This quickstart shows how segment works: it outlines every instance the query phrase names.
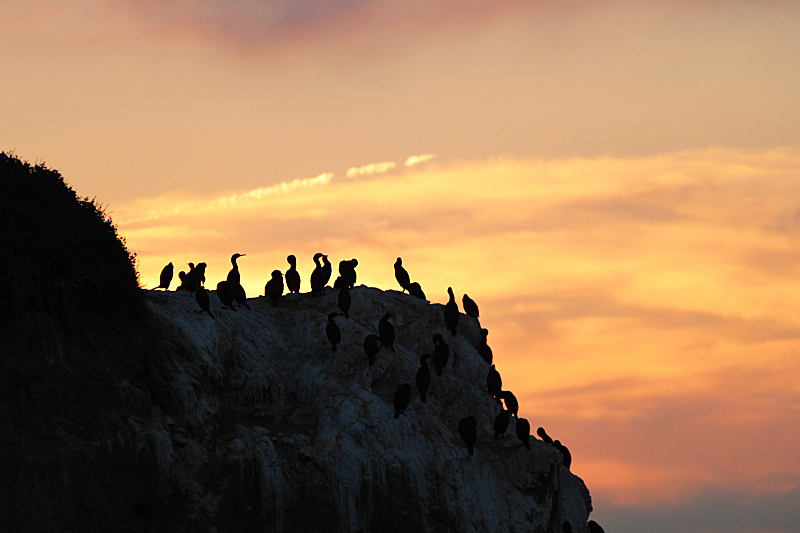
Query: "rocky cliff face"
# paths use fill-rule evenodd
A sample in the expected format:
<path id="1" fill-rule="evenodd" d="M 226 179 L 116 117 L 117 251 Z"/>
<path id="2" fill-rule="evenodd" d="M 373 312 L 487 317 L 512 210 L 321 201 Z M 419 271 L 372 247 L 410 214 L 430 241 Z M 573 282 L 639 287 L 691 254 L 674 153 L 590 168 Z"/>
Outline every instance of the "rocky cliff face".
<path id="1" fill-rule="evenodd" d="M 326 289 L 322 296 L 285 295 L 274 308 L 266 298 L 249 299 L 252 309 L 222 310 L 213 292 L 211 298 L 216 319 L 198 313 L 194 299 L 183 292 L 148 292 L 146 300 L 152 316 L 146 329 L 111 328 L 76 349 L 91 350 L 94 358 L 115 349 L 132 351 L 141 362 L 124 371 L 98 363 L 60 383 L 27 375 L 6 375 L 0 400 L 0 530 L 162 531 L 509 532 L 561 532 L 563 521 L 570 521 L 573 531 L 584 532 L 592 503 L 584 483 L 563 466 L 558 450 L 532 437 L 529 451 L 515 437 L 513 418 L 505 437 L 494 441 L 492 423 L 499 408 L 486 391 L 487 363 L 477 354 L 481 326 L 463 314 L 455 338 L 444 328 L 443 307 L 401 293 L 362 287 L 353 288 L 350 318 L 337 317 L 343 340 L 334 353 L 324 333 L 328 313 L 337 310 L 335 289 Z M 433 373 L 427 403 L 422 403 L 413 383 L 421 355 L 433 351 L 432 335 L 441 332 L 451 349 L 451 358 L 441 377 Z M 379 318 L 388 311 L 397 333 L 394 353 L 383 347 L 370 367 L 362 345 L 366 335 L 377 332 Z M 479 422 L 474 456 L 469 456 L 457 430 L 459 419 L 472 414 Z M 411 405 L 395 420 L 392 396 L 401 383 L 412 384 Z M 495 354 L 501 372 L 503 354 Z"/>

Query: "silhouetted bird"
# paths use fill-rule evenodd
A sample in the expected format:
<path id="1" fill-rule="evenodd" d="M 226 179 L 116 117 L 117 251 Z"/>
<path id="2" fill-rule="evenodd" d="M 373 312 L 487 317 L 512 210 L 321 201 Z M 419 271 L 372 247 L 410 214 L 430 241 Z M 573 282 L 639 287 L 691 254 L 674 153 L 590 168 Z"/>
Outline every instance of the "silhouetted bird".
<path id="1" fill-rule="evenodd" d="M 420 367 L 416 374 L 416 386 L 420 394 L 420 400 L 422 403 L 426 403 L 426 394 L 430 386 L 431 377 L 430 370 L 426 362 L 432 355 L 427 354 L 420 357 Z"/>
<path id="2" fill-rule="evenodd" d="M 434 348 L 432 357 L 437 376 L 441 376 L 444 369 L 449 359 L 450 352 L 450 348 L 444 340 L 441 334 L 437 333 L 433 336 Z"/>
<path id="3" fill-rule="evenodd" d="M 327 338 L 332 346 L 332 351 L 336 351 L 338 345 L 341 341 L 341 331 L 337 324 L 335 323 L 334 318 L 339 315 L 336 313 L 329 313 L 327 318 L 326 333 Z"/>
<path id="4" fill-rule="evenodd" d="M 276 269 L 272 271 L 271 278 L 265 285 L 265 295 L 272 301 L 271 306 L 276 306 L 278 302 L 283 294 L 284 288 L 283 276 L 281 271 Z"/>
<path id="5" fill-rule="evenodd" d="M 210 300 L 207 292 L 203 286 L 199 286 L 195 291 L 195 297 L 196 301 L 201 308 L 200 313 L 204 311 L 208 312 L 209 316 L 214 317 L 210 310 Z"/>
<path id="6" fill-rule="evenodd" d="M 314 256 L 314 261 L 316 266 L 311 275 L 311 289 L 312 295 L 320 295 L 330 279 L 331 275 L 331 265 L 327 258 L 327 255 L 320 253 L 316 253 Z M 322 263 L 319 262 L 321 258 Z"/>
<path id="7" fill-rule="evenodd" d="M 566 521 L 564 521 L 562 525 L 562 533 L 572 533 L 572 528 L 570 522 Z"/>
<path id="8" fill-rule="evenodd" d="M 456 330 L 459 318 L 459 312 L 457 304 L 455 301 L 453 290 L 449 286 L 447 290 L 449 296 L 449 300 L 445 306 L 444 313 L 444 319 L 446 327 L 449 329 L 452 335 L 456 335 Z"/>
<path id="9" fill-rule="evenodd" d="M 205 275 L 205 270 L 207 266 L 206 262 L 198 263 L 190 273 L 194 273 L 193 282 L 193 286 L 191 290 L 192 292 L 196 291 L 198 287 L 203 286 L 206 280 Z"/>
<path id="10" fill-rule="evenodd" d="M 491 365 L 491 367 L 487 376 L 487 389 L 490 395 L 495 399 L 498 404 L 502 404 L 500 397 L 502 386 L 502 380 L 499 372 L 495 369 L 495 365 Z"/>
<path id="11" fill-rule="evenodd" d="M 553 444 L 553 439 L 548 435 L 543 427 L 539 427 L 537 430 L 537 435 L 546 443 Z"/>
<path id="12" fill-rule="evenodd" d="M 354 268 L 359 264 L 355 258 L 350 260 L 344 260 L 339 263 L 339 276 L 334 286 L 336 288 L 344 287 L 349 288 L 355 287 L 357 276 Z"/>
<path id="13" fill-rule="evenodd" d="M 572 459 L 571 454 L 566 446 L 563 445 L 559 440 L 555 440 L 552 445 L 561 452 L 563 458 L 563 462 L 564 466 L 568 469 L 570 468 Z"/>
<path id="14" fill-rule="evenodd" d="M 337 301 L 338 306 L 342 313 L 346 318 L 349 318 L 349 310 L 351 306 L 351 298 L 348 287 L 341 287 L 338 292 Z"/>
<path id="15" fill-rule="evenodd" d="M 205 278 L 204 277 L 204 268 L 202 273 L 199 265 L 195 266 L 194 263 L 189 262 L 188 265 L 190 267 L 189 271 L 185 276 L 183 282 L 184 288 L 191 293 L 195 292 L 197 288 L 201 283 L 201 277 Z M 205 265 L 205 262 L 200 264 Z"/>
<path id="16" fill-rule="evenodd" d="M 476 303 L 466 294 L 464 294 L 462 300 L 463 307 L 465 314 L 473 318 L 479 319 L 479 309 Z"/>
<path id="17" fill-rule="evenodd" d="M 470 456 L 474 456 L 474 445 L 477 440 L 477 420 L 471 415 L 460 420 L 458 424 L 458 430 L 462 439 L 468 447 L 468 452 Z"/>
<path id="18" fill-rule="evenodd" d="M 370 334 L 365 337 L 364 344 L 364 350 L 368 358 L 369 365 L 372 366 L 374 362 L 374 358 L 381 348 L 381 344 L 379 335 Z"/>
<path id="19" fill-rule="evenodd" d="M 426 300 L 426 296 L 422 290 L 420 284 L 416 282 L 411 282 L 408 288 L 409 294 L 423 300 Z"/>
<path id="20" fill-rule="evenodd" d="M 518 403 L 516 398 L 511 391 L 501 391 L 499 394 L 500 398 L 504 400 L 506 408 L 510 411 L 511 415 L 512 415 L 518 418 Z"/>
<path id="21" fill-rule="evenodd" d="M 233 306 L 234 296 L 233 291 L 230 285 L 227 281 L 223 280 L 217 284 L 217 295 L 223 305 L 222 309 L 230 309 L 236 311 L 236 310 Z"/>
<path id="22" fill-rule="evenodd" d="M 530 441 L 530 425 L 527 419 L 523 418 L 518 418 L 516 424 L 516 432 L 517 436 L 525 447 L 530 450 L 531 449 L 529 441 Z"/>
<path id="23" fill-rule="evenodd" d="M 493 358 L 492 349 L 487 345 L 488 329 L 482 327 L 481 331 L 482 341 L 478 348 L 479 355 L 489 364 L 492 364 Z"/>
<path id="24" fill-rule="evenodd" d="M 394 395 L 393 402 L 395 410 L 394 418 L 397 419 L 409 405 L 410 401 L 411 385 L 406 383 L 400 385 Z"/>
<path id="25" fill-rule="evenodd" d="M 496 417 L 493 424 L 494 429 L 495 433 L 494 438 L 496 439 L 503 436 L 508 427 L 510 419 L 510 413 L 508 410 L 502 409 L 500 413 Z"/>
<path id="26" fill-rule="evenodd" d="M 382 345 L 390 348 L 392 352 L 395 352 L 393 345 L 395 338 L 395 331 L 393 325 L 387 321 L 391 318 L 391 313 L 386 313 L 380 320 L 378 327 L 378 330 Z"/>
<path id="27" fill-rule="evenodd" d="M 251 309 L 247 303 L 246 299 L 247 299 L 245 290 L 242 285 L 240 283 L 231 286 L 233 293 L 235 301 L 239 304 L 240 307 L 243 306 L 249 310 Z"/>
<path id="28" fill-rule="evenodd" d="M 176 292 L 178 290 L 186 290 L 187 288 L 186 284 L 187 276 L 186 272 L 182 271 L 181 270 L 178 274 L 178 275 L 180 282 L 179 286 L 176 288 Z"/>
<path id="29" fill-rule="evenodd" d="M 402 265 L 402 260 L 399 256 L 394 264 L 395 276 L 399 284 L 403 289 L 403 291 L 409 290 L 410 278 L 408 273 Z"/>
<path id="30" fill-rule="evenodd" d="M 285 272 L 285 280 L 287 289 L 289 293 L 299 293 L 301 283 L 301 279 L 296 267 L 296 257 L 292 255 L 287 256 L 287 260 L 291 267 Z"/>
<path id="31" fill-rule="evenodd" d="M 595 521 L 593 520 L 589 520 L 588 525 L 589 533 L 605 533 L 603 528 Z"/>
<path id="32" fill-rule="evenodd" d="M 226 279 L 231 286 L 235 285 L 240 284 L 240 275 L 237 262 L 238 258 L 247 254 L 243 254 L 236 253 L 231 256 L 232 267 L 228 274 Z"/>
<path id="33" fill-rule="evenodd" d="M 157 289 L 162 288 L 168 290 L 174 274 L 174 267 L 172 262 L 169 262 L 162 270 L 160 274 L 160 284 L 155 288 Z"/>

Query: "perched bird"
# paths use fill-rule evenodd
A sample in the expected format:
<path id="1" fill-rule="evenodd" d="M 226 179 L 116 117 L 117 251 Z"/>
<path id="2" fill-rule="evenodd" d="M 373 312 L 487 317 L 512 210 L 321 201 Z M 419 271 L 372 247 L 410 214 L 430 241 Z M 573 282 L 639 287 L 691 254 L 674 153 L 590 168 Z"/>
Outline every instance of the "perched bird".
<path id="1" fill-rule="evenodd" d="M 416 282 L 411 282 L 408 288 L 409 294 L 423 300 L 426 300 L 426 296 L 422 290 L 420 284 Z"/>
<path id="2" fill-rule="evenodd" d="M 222 309 L 230 309 L 235 311 L 237 310 L 233 307 L 234 295 L 233 291 L 230 285 L 227 281 L 223 280 L 218 283 L 216 288 L 218 297 L 223 305 Z"/>
<path id="3" fill-rule="evenodd" d="M 243 306 L 249 310 L 251 309 L 247 303 L 246 299 L 246 294 L 245 290 L 240 283 L 235 285 L 231 285 L 234 297 L 234 300 L 238 303 L 240 307 Z"/>
<path id="4" fill-rule="evenodd" d="M 393 325 L 387 321 L 391 318 L 391 313 L 385 313 L 380 320 L 378 327 L 378 330 L 382 345 L 390 348 L 392 352 L 396 352 L 393 345 L 395 338 L 395 331 Z"/>
<path id="5" fill-rule="evenodd" d="M 313 258 L 316 266 L 311 275 L 311 289 L 312 295 L 320 295 L 330 279 L 332 271 L 331 270 L 331 265 L 327 258 L 327 255 L 320 253 L 316 253 Z M 321 258 L 322 263 L 319 262 Z"/>
<path id="6" fill-rule="evenodd" d="M 155 288 L 157 289 L 162 288 L 168 290 L 173 277 L 174 271 L 174 267 L 172 262 L 169 262 L 162 270 L 160 274 L 160 284 Z"/>
<path id="7" fill-rule="evenodd" d="M 491 365 L 491 367 L 487 376 L 487 389 L 490 395 L 495 399 L 498 404 L 502 404 L 500 397 L 501 390 L 502 386 L 502 380 L 499 372 L 495 369 L 495 365 Z"/>
<path id="8" fill-rule="evenodd" d="M 479 319 L 479 309 L 476 303 L 466 294 L 464 294 L 462 300 L 463 307 L 465 314 L 473 318 Z"/>
<path id="9" fill-rule="evenodd" d="M 530 424 L 527 419 L 523 418 L 518 418 L 516 424 L 516 432 L 517 436 L 525 447 L 530 450 L 531 449 L 529 439 L 530 441 Z"/>
<path id="10" fill-rule="evenodd" d="M 203 286 L 206 280 L 205 275 L 205 270 L 207 266 L 206 262 L 201 262 L 196 265 L 192 271 L 194 274 L 193 283 L 193 287 L 191 290 L 193 293 L 199 286 Z"/>
<path id="11" fill-rule="evenodd" d="M 548 435 L 543 427 L 539 427 L 537 430 L 537 435 L 546 443 L 553 444 L 553 439 Z"/>
<path id="12" fill-rule="evenodd" d="M 449 300 L 445 306 L 444 313 L 444 319 L 446 327 L 449 329 L 452 335 L 456 335 L 456 330 L 459 318 L 459 312 L 457 304 L 455 301 L 453 290 L 449 286 L 447 290 L 449 296 Z"/>
<path id="13" fill-rule="evenodd" d="M 349 318 L 349 310 L 351 306 L 351 296 L 347 287 L 340 287 L 337 298 L 337 303 L 340 310 L 345 318 Z"/>
<path id="14" fill-rule="evenodd" d="M 593 520 L 589 520 L 588 525 L 589 533 L 605 533 L 603 528 L 595 521 Z"/>
<path id="15" fill-rule="evenodd" d="M 518 403 L 516 398 L 511 391 L 501 391 L 499 394 L 500 398 L 505 401 L 506 410 L 507 408 L 513 416 L 518 418 Z"/>
<path id="16" fill-rule="evenodd" d="M 403 289 L 403 291 L 409 290 L 410 278 L 408 273 L 402 265 L 402 260 L 399 256 L 394 264 L 395 276 L 399 284 Z"/>
<path id="17" fill-rule="evenodd" d="M 290 265 L 290 267 L 285 274 L 285 280 L 287 289 L 289 293 L 299 293 L 301 281 L 300 276 L 296 268 L 296 257 L 292 255 L 287 256 L 287 261 Z"/>
<path id="18" fill-rule="evenodd" d="M 403 383 L 398 388 L 394 395 L 393 402 L 395 410 L 394 418 L 397 419 L 409 405 L 410 401 L 411 385 L 407 383 Z"/>
<path id="19" fill-rule="evenodd" d="M 474 445 L 477 440 L 477 420 L 471 415 L 460 420 L 458 424 L 458 430 L 462 439 L 468 447 L 468 452 L 470 456 L 474 456 Z"/>
<path id="20" fill-rule="evenodd" d="M 420 357 L 420 367 L 416 374 L 416 387 L 420 394 L 420 400 L 422 403 L 426 403 L 426 394 L 430 386 L 431 377 L 430 370 L 426 362 L 432 355 L 427 354 Z"/>
<path id="21" fill-rule="evenodd" d="M 265 285 L 265 294 L 272 302 L 271 306 L 276 306 L 279 300 L 283 294 L 284 288 L 283 275 L 281 271 L 276 269 L 272 271 L 271 278 Z"/>
<path id="22" fill-rule="evenodd" d="M 336 351 L 338 345 L 341 341 L 341 331 L 337 324 L 335 323 L 334 318 L 339 315 L 336 313 L 329 313 L 328 315 L 326 329 L 326 335 L 328 340 L 332 346 L 332 351 Z"/>
<path id="23" fill-rule="evenodd" d="M 553 442 L 553 446 L 561 452 L 563 458 L 563 462 L 564 466 L 568 469 L 570 468 L 572 458 L 570 453 L 567 447 L 562 444 L 558 439 Z"/>
<path id="24" fill-rule="evenodd" d="M 339 285 L 347 288 L 351 288 L 355 287 L 357 276 L 354 268 L 359 264 L 355 258 L 350 260 L 344 260 L 339 262 L 339 273 L 340 275 L 338 279 Z"/>
<path id="25" fill-rule="evenodd" d="M 488 329 L 482 327 L 481 331 L 482 341 L 478 348 L 479 355 L 489 364 L 491 365 L 493 360 L 493 356 L 491 348 L 487 345 Z"/>
<path id="26" fill-rule="evenodd" d="M 365 337 L 364 344 L 364 350 L 368 358 L 369 364 L 371 366 L 373 365 L 375 356 L 382 347 L 379 335 L 370 334 Z"/>
<path id="27" fill-rule="evenodd" d="M 510 419 L 510 411 L 503 409 L 496 417 L 494 421 L 493 426 L 495 433 L 494 438 L 496 439 L 503 436 L 508 427 Z"/>
<path id="28" fill-rule="evenodd" d="M 178 290 L 186 290 L 187 288 L 186 284 L 187 276 L 186 272 L 182 271 L 181 270 L 178 274 L 178 276 L 180 281 L 180 285 L 176 288 L 176 292 Z"/>
<path id="29" fill-rule="evenodd" d="M 437 376 L 441 376 L 444 369 L 448 361 L 450 352 L 450 348 L 444 340 L 441 334 L 437 333 L 433 336 L 434 348 L 432 357 Z"/>
<path id="30" fill-rule="evenodd" d="M 240 275 L 237 262 L 238 258 L 247 254 L 243 254 L 236 253 L 231 256 L 232 267 L 228 274 L 226 279 L 231 286 L 235 285 L 240 284 Z"/>
<path id="31" fill-rule="evenodd" d="M 189 268 L 189 272 L 184 276 L 183 281 L 182 287 L 188 291 L 193 294 L 201 282 L 200 277 L 201 273 L 199 269 L 199 265 L 196 267 L 194 263 L 189 262 L 188 264 Z"/>
<path id="32" fill-rule="evenodd" d="M 199 286 L 195 291 L 195 297 L 196 301 L 201 308 L 200 313 L 206 311 L 212 319 L 214 316 L 210 310 L 210 299 L 207 292 L 203 286 Z"/>

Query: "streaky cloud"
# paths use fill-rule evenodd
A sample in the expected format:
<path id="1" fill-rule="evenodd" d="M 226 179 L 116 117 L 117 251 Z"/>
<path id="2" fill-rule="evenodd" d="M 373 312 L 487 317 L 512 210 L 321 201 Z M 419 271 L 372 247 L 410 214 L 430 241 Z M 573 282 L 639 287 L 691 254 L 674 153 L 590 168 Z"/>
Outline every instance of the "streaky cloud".
<path id="1" fill-rule="evenodd" d="M 407 167 L 412 167 L 412 166 L 426 162 L 434 158 L 436 154 L 422 154 L 420 155 L 413 155 L 408 157 L 405 161 L 404 165 Z"/>
<path id="2" fill-rule="evenodd" d="M 349 178 L 355 178 L 363 176 L 367 176 L 377 174 L 383 174 L 396 167 L 396 162 L 381 162 L 379 163 L 373 163 L 358 167 L 352 167 L 347 170 L 346 175 Z"/>

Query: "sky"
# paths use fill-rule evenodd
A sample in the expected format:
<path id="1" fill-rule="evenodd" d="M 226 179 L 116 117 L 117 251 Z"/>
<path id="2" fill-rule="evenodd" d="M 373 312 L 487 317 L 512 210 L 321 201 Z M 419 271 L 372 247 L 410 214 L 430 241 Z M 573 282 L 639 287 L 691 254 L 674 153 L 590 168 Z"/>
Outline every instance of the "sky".
<path id="1" fill-rule="evenodd" d="M 333 262 L 358 257 L 359 283 L 397 290 L 392 266 L 397 256 L 433 302 L 446 302 L 448 286 L 477 300 L 504 385 L 520 398 L 520 413 L 571 448 L 574 473 L 584 479 L 592 494 L 595 518 L 608 532 L 779 533 L 800 531 L 800 281 L 800 68 L 800 4 L 786 1 L 536 1 L 199 0 L 8 0 L 0 4 L 0 150 L 58 169 L 77 192 L 103 204 L 137 257 L 142 286 L 154 287 L 163 264 L 206 261 L 211 283 L 226 277 L 232 252 L 246 253 L 239 261 L 243 284 L 251 296 L 260 295 L 272 269 L 287 269 L 286 255 L 295 253 L 306 289 L 314 252 L 327 253 Z"/>

